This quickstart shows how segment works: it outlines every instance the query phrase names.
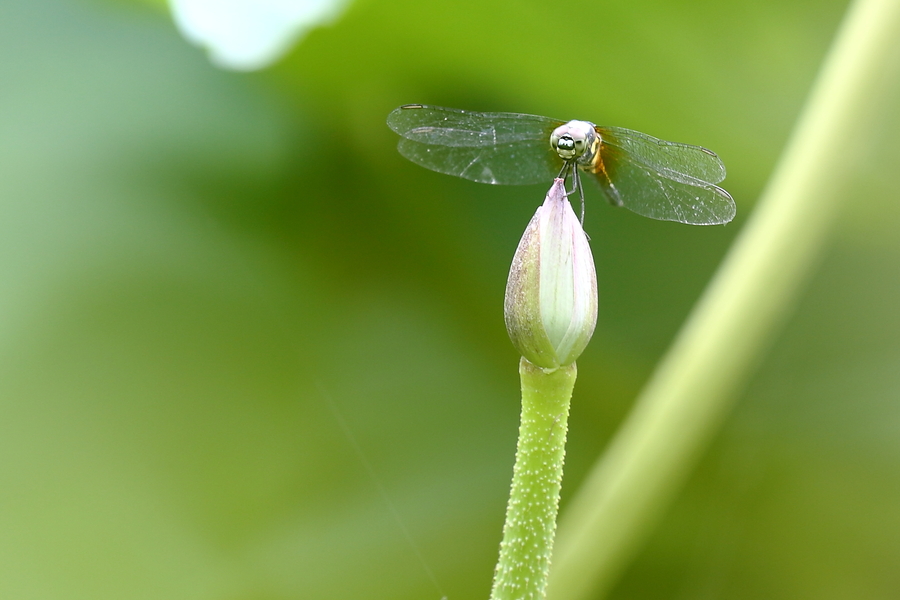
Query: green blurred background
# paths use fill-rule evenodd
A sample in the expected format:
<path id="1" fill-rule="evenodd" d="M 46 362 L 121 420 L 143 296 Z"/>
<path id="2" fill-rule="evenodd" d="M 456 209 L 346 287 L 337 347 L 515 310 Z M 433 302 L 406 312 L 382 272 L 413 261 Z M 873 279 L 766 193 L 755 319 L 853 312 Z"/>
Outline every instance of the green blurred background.
<path id="1" fill-rule="evenodd" d="M 581 360 L 573 405 L 563 507 L 608 440 L 744 222 L 774 165 L 846 6 L 833 0 L 566 2 L 356 0 L 335 25 L 315 30 L 274 67 L 255 75 L 220 71 L 178 35 L 163 7 L 150 2 L 3 0 L 0 20 L 0 597 L 14 599 L 199 599 L 222 600 L 487 598 L 498 547 L 518 425 L 517 355 L 507 340 L 501 311 L 506 275 L 517 240 L 546 190 L 484 186 L 426 171 L 401 158 L 384 120 L 391 108 L 410 102 L 585 119 L 713 148 L 725 159 L 739 217 L 729 226 L 706 228 L 650 221 L 588 197 L 587 227 L 597 263 L 601 306 L 597 333 Z M 900 52 L 885 82 L 877 135 L 846 163 L 853 175 L 844 215 L 809 287 L 685 490 L 611 594 L 620 599 L 900 598 L 900 204 L 898 200 Z M 397 512 L 443 590 L 437 590 L 391 512 Z"/>

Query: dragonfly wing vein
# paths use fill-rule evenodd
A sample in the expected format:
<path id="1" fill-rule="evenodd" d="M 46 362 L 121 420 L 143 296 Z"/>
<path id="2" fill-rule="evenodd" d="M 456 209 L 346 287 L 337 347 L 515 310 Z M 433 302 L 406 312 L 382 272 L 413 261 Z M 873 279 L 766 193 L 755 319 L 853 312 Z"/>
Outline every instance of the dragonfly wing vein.
<path id="1" fill-rule="evenodd" d="M 482 183 L 505 185 L 520 185 L 550 182 L 555 177 L 562 165 L 562 161 L 553 153 L 548 151 L 543 140 L 529 140 L 492 146 L 451 146 L 427 144 L 405 138 L 399 141 L 398 150 L 403 156 L 419 165 L 438 172 L 456 176 Z"/>
<path id="2" fill-rule="evenodd" d="M 616 147 L 605 148 L 603 156 L 604 170 L 596 172 L 596 178 L 604 192 L 612 203 L 621 205 L 643 216 L 659 220 L 666 220 L 698 225 L 722 224 L 731 221 L 735 214 L 734 201 L 726 191 L 711 183 L 693 179 L 675 179 L 667 176 L 665 170 L 652 169 L 642 162 L 635 161 L 632 155 Z"/>
<path id="3" fill-rule="evenodd" d="M 644 164 L 648 168 L 662 172 L 667 178 L 691 185 L 696 185 L 704 183 L 717 183 L 725 179 L 726 173 L 725 166 L 716 154 L 702 147 L 661 140 L 639 132 L 623 128 L 611 127 L 597 128 L 604 144 L 615 147 L 628 154 L 630 160 Z"/>
<path id="4" fill-rule="evenodd" d="M 521 141 L 536 140 L 548 141 L 550 133 L 561 121 L 534 115 L 498 112 L 492 113 L 471 112 L 437 107 L 417 105 L 416 109 L 402 107 L 394 110 L 388 117 L 388 125 L 404 138 L 423 143 L 434 145 L 459 146 L 490 146 Z"/>

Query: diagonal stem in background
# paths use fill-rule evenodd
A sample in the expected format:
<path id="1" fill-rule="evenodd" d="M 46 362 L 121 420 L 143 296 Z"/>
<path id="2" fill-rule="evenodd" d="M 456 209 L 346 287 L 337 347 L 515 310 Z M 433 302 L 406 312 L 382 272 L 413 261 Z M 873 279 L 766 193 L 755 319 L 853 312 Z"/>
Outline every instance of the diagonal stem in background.
<path id="1" fill-rule="evenodd" d="M 549 600 L 598 599 L 613 585 L 661 513 L 684 482 L 711 437 L 716 433 L 739 391 L 784 320 L 821 254 L 843 198 L 850 199 L 844 186 L 852 166 L 847 157 L 858 156 L 883 87 L 881 79 L 900 41 L 900 0 L 856 0 L 851 4 L 781 159 L 755 211 L 609 447 L 563 515 L 548 588 Z"/>

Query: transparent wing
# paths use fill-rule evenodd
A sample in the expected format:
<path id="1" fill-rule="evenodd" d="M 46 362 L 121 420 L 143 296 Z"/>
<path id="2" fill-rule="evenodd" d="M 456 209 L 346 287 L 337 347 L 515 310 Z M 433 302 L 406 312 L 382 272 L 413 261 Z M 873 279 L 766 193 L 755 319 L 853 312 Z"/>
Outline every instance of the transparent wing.
<path id="1" fill-rule="evenodd" d="M 698 181 L 704 183 L 718 183 L 725 179 L 726 173 L 725 166 L 715 153 L 702 147 L 666 141 L 629 129 L 614 127 L 596 127 L 604 145 L 615 147 L 629 156 L 630 160 L 643 163 L 648 169 L 653 170 L 670 179 L 693 185 Z"/>
<path id="2" fill-rule="evenodd" d="M 549 147 L 546 139 L 531 140 L 484 146 L 452 146 L 427 144 L 408 139 L 401 139 L 398 144 L 399 153 L 413 162 L 432 170 L 482 183 L 502 185 L 520 185 L 552 182 L 562 168 L 562 161 Z"/>
<path id="3" fill-rule="evenodd" d="M 389 114 L 387 124 L 394 131 L 406 139 L 431 145 L 470 147 L 499 145 L 523 141 L 543 139 L 547 146 L 546 151 L 551 152 L 549 145 L 549 135 L 562 121 L 539 116 L 504 112 L 477 112 L 423 105 L 407 105 L 396 109 Z"/>
<path id="4" fill-rule="evenodd" d="M 601 148 L 602 162 L 594 173 L 604 193 L 613 204 L 623 206 L 640 215 L 659 220 L 665 220 L 697 225 L 710 225 L 723 224 L 732 220 L 735 214 L 735 204 L 728 192 L 712 183 L 659 164 L 651 166 L 620 146 L 604 144 Z"/>
<path id="5" fill-rule="evenodd" d="M 390 128 L 402 136 L 397 148 L 403 156 L 420 165 L 429 169 L 483 183 L 507 185 L 518 185 L 550 182 L 562 168 L 562 161 L 549 145 L 549 138 L 552 131 L 561 121 L 538 116 L 513 113 L 486 113 L 419 105 L 408 105 L 394 110 L 389 116 L 387 122 Z"/>

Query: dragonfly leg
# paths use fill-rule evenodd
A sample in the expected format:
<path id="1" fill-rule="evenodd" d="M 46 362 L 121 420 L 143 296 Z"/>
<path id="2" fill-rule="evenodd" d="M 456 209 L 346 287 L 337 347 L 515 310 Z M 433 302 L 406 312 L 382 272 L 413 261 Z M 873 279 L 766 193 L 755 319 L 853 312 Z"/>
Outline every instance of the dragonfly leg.
<path id="1" fill-rule="evenodd" d="M 564 183 L 568 180 L 569 174 L 570 162 L 566 161 L 562 168 L 557 176 L 557 179 L 563 179 Z M 575 193 L 576 190 L 575 185 L 576 183 L 573 179 L 573 187 L 571 191 L 567 191 L 566 194 L 567 197 Z"/>
<path id="2" fill-rule="evenodd" d="M 573 195 L 577 191 L 579 194 L 581 213 L 580 221 L 583 228 L 585 215 L 585 205 L 583 185 L 580 178 L 577 165 L 573 160 L 565 163 L 557 178 L 561 178 L 565 181 L 569 176 L 571 167 L 572 185 L 572 189 L 566 193 L 566 197 Z"/>
<path id="3" fill-rule="evenodd" d="M 581 220 L 580 218 L 582 228 L 584 224 L 585 212 L 585 205 L 583 185 L 579 176 L 577 165 L 573 162 L 572 168 L 572 172 L 574 184 L 573 191 L 574 192 L 576 188 L 579 192 L 579 194 L 581 209 Z"/>
<path id="4" fill-rule="evenodd" d="M 565 180 L 568 176 L 568 174 L 569 162 L 565 162 L 562 167 L 556 178 L 559 179 L 561 178 Z"/>
<path id="5" fill-rule="evenodd" d="M 577 191 L 579 182 L 578 180 L 577 173 L 574 167 L 574 163 L 570 162 L 565 163 L 557 177 L 559 179 L 568 180 L 571 166 L 571 172 L 573 177 L 572 181 L 573 187 L 565 193 L 567 197 L 573 195 Z"/>

